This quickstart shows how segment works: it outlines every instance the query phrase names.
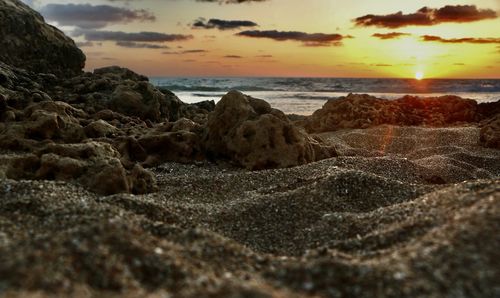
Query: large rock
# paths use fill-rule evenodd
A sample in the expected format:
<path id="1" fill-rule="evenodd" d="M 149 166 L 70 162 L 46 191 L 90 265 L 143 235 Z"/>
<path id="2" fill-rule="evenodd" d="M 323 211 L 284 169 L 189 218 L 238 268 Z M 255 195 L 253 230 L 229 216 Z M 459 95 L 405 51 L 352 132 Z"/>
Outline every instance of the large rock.
<path id="1" fill-rule="evenodd" d="M 166 99 L 164 95 L 147 82 L 125 81 L 124 84 L 118 86 L 111 95 L 111 99 L 109 107 L 113 110 L 128 116 L 136 116 L 142 119 L 148 119 L 154 121 L 159 121 L 163 118 L 168 118 L 168 109 L 166 105 Z"/>
<path id="2" fill-rule="evenodd" d="M 54 27 L 45 23 L 42 16 L 18 0 L 0 0 L 0 60 L 10 65 L 40 73 L 51 73 L 62 76 L 71 76 L 79 74 L 84 66 L 85 62 L 85 56 L 80 49 L 78 49 L 73 41 L 62 32 Z"/>
<path id="3" fill-rule="evenodd" d="M 480 134 L 480 140 L 481 144 L 487 147 L 498 149 L 500 149 L 500 114 L 498 114 L 490 119 L 483 121 L 480 126 L 481 127 Z"/>
<path id="4" fill-rule="evenodd" d="M 237 91 L 231 91 L 220 100 L 216 106 L 215 111 L 209 115 L 206 134 L 204 138 L 206 150 L 208 155 L 215 158 L 228 158 L 234 162 L 249 169 L 259 169 L 283 167 L 290 167 L 314 161 L 332 155 L 333 151 L 324 150 L 318 142 L 293 125 L 281 111 L 271 108 L 267 102 L 247 96 Z"/>
<path id="5" fill-rule="evenodd" d="M 70 143 L 79 142 L 86 138 L 84 130 L 80 123 L 80 119 L 88 116 L 82 110 L 76 109 L 70 105 L 63 102 L 43 101 L 38 103 L 32 104 L 22 111 L 18 111 L 17 116 L 14 112 L 15 122 L 11 121 L 5 124 L 0 130 L 0 148 L 12 150 L 31 151 L 38 146 L 39 141 L 42 143 L 52 141 L 62 143 Z"/>
<path id="6" fill-rule="evenodd" d="M 349 94 L 348 96 L 329 100 L 321 109 L 316 111 L 310 118 L 306 120 L 305 126 L 308 132 L 319 132 L 332 131 L 340 129 L 355 128 L 366 128 L 384 124 L 407 126 L 421 125 L 428 126 L 444 126 L 475 122 L 479 120 L 481 116 L 478 112 L 478 106 L 476 101 L 453 96 L 446 96 L 430 98 L 421 98 L 410 96 L 406 96 L 397 100 L 386 100 L 363 94 Z"/>
<path id="7" fill-rule="evenodd" d="M 170 93 L 163 93 L 154 86 L 148 82 L 147 77 L 138 74 L 128 69 L 115 66 L 95 69 L 93 73 L 85 73 L 79 76 L 63 81 L 63 85 L 64 89 L 54 97 L 58 100 L 65 100 L 76 106 L 79 106 L 90 114 L 93 114 L 108 109 L 126 116 L 135 117 L 156 122 L 160 122 L 166 120 L 174 121 L 179 118 L 178 114 L 179 106 L 185 105 L 176 96 Z"/>
<path id="8" fill-rule="evenodd" d="M 108 78 L 115 81 L 131 80 L 136 81 L 148 81 L 147 77 L 136 73 L 129 69 L 117 66 L 109 66 L 101 68 L 94 70 L 94 75 L 100 76 L 104 78 Z"/>
<path id="9" fill-rule="evenodd" d="M 94 142 L 76 144 L 49 144 L 31 154 L 10 157 L 2 161 L 3 167 L 0 167 L 0 177 L 4 176 L 13 179 L 60 180 L 78 183 L 99 194 L 106 195 L 121 193 L 135 193 L 140 194 L 155 191 L 156 183 L 154 176 L 148 171 L 137 165 L 128 170 L 123 166 L 120 160 L 120 154 L 110 144 Z"/>

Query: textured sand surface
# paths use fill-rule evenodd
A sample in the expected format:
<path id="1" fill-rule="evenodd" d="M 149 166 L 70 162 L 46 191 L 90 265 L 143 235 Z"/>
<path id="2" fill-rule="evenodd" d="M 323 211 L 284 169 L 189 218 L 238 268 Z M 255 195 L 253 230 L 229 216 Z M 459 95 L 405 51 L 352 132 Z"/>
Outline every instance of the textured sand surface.
<path id="1" fill-rule="evenodd" d="M 479 135 L 476 127 L 422 128 L 383 126 L 374 129 L 340 131 L 321 135 L 324 139 L 335 143 L 342 156 L 294 168 L 253 172 L 234 168 L 224 164 L 164 164 L 154 169 L 160 192 L 138 196 L 124 194 L 102 197 L 64 182 L 0 180 L 0 294 L 17 297 L 42 297 L 46 295 L 130 297 L 145 295 L 153 297 L 372 297 L 376 296 L 477 297 L 500 296 L 500 233 L 500 151 L 477 146 Z"/>

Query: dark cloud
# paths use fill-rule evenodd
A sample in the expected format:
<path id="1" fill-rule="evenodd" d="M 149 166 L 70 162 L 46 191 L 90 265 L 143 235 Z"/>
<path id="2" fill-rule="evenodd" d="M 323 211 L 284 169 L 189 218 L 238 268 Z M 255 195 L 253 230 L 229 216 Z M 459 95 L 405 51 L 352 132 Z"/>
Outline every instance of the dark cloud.
<path id="1" fill-rule="evenodd" d="M 273 58 L 273 55 L 258 55 L 254 57 L 261 58 Z"/>
<path id="2" fill-rule="evenodd" d="M 341 45 L 341 41 L 345 38 L 353 38 L 350 36 L 345 36 L 338 34 L 310 33 L 301 32 L 295 31 L 278 31 L 274 30 L 264 31 L 253 30 L 251 31 L 244 31 L 236 34 L 236 35 L 245 37 L 258 38 L 263 38 L 272 39 L 278 41 L 298 41 L 302 43 L 307 46 L 329 46 L 334 45 L 336 46 Z"/>
<path id="3" fill-rule="evenodd" d="M 95 43 L 90 41 L 86 41 L 82 42 L 77 42 L 75 43 L 77 47 L 91 47 L 95 46 Z M 98 45 L 101 45 L 99 42 Z"/>
<path id="4" fill-rule="evenodd" d="M 106 5 L 74 4 L 48 4 L 39 9 L 41 13 L 48 21 L 54 21 L 63 26 L 75 26 L 84 29 L 96 29 L 103 28 L 112 24 L 123 23 L 127 23 L 135 21 L 155 21 L 156 17 L 148 11 L 143 9 L 134 10 Z"/>
<path id="5" fill-rule="evenodd" d="M 116 42 L 116 45 L 122 47 L 138 49 L 138 48 L 151 49 L 167 49 L 170 47 L 163 45 L 154 44 L 144 43 L 139 43 L 131 41 L 120 41 Z"/>
<path id="6" fill-rule="evenodd" d="M 497 14 L 494 10 L 488 9 L 479 9 L 474 5 L 458 5 L 454 6 L 448 5 L 439 9 L 434 12 L 434 17 L 440 22 L 456 22 L 460 23 L 465 22 L 471 22 L 483 20 L 488 19 L 493 19 L 497 18 Z"/>
<path id="7" fill-rule="evenodd" d="M 168 34 L 156 32 L 132 32 L 132 33 L 120 31 L 106 31 L 84 30 L 75 30 L 72 35 L 77 37 L 82 36 L 88 41 L 115 41 L 146 42 L 164 42 L 183 41 L 187 40 L 192 39 L 192 35 Z"/>
<path id="8" fill-rule="evenodd" d="M 396 13 L 385 15 L 375 15 L 371 14 L 360 17 L 353 20 L 357 26 L 361 26 L 365 27 L 369 26 L 373 26 L 385 28 L 397 28 L 407 26 L 427 26 L 450 22 L 455 23 L 460 23 L 471 22 L 489 19 L 493 19 L 497 18 L 497 14 L 494 10 L 488 9 L 479 9 L 474 5 L 458 5 L 454 6 L 448 5 L 438 9 L 424 7 L 414 13 L 408 14 L 403 14 L 401 11 Z"/>
<path id="9" fill-rule="evenodd" d="M 437 36 L 428 35 L 424 35 L 420 37 L 422 41 L 429 41 L 445 43 L 462 43 L 483 44 L 500 44 L 500 38 L 475 38 L 471 37 L 463 38 L 457 38 L 447 39 Z"/>
<path id="10" fill-rule="evenodd" d="M 227 30 L 238 29 L 244 27 L 254 27 L 259 25 L 251 21 L 239 20 L 229 20 L 211 19 L 208 21 L 202 18 L 198 18 L 192 25 L 192 28 L 197 29 L 212 29 Z"/>
<path id="11" fill-rule="evenodd" d="M 384 64 L 380 63 L 378 64 L 372 64 L 372 66 L 381 67 L 389 67 L 394 65 L 388 64 Z"/>
<path id="12" fill-rule="evenodd" d="M 392 32 L 388 33 L 376 33 L 371 36 L 376 37 L 384 40 L 391 39 L 396 39 L 404 36 L 408 36 L 412 35 L 408 33 L 395 32 Z"/>
<path id="13" fill-rule="evenodd" d="M 192 50 L 176 51 L 164 52 L 161 54 L 170 55 L 181 55 L 186 54 L 203 53 L 208 53 L 208 51 L 207 50 L 199 49 L 196 49 Z"/>
<path id="14" fill-rule="evenodd" d="M 240 59 L 244 57 L 236 55 L 235 55 L 227 55 L 223 57 L 225 58 L 236 59 Z"/>
<path id="15" fill-rule="evenodd" d="M 186 50 L 182 52 L 183 54 L 198 53 L 204 53 L 208 52 L 207 50 L 197 49 L 193 50 Z"/>
<path id="16" fill-rule="evenodd" d="M 195 0 L 198 2 L 207 2 L 211 3 L 228 4 L 238 4 L 245 3 L 260 2 L 264 2 L 269 0 Z"/>

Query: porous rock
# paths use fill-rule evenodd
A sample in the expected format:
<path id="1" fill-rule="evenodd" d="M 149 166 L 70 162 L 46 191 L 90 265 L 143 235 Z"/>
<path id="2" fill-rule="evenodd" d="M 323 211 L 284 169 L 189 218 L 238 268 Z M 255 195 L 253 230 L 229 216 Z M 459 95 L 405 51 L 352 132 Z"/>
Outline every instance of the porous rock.
<path id="1" fill-rule="evenodd" d="M 50 144 L 32 154 L 19 155 L 3 161 L 8 166 L 3 168 L 4 173 L 7 178 L 18 179 L 28 179 L 59 180 L 75 182 L 80 184 L 99 194 L 106 195 L 121 193 L 146 193 L 156 190 L 156 183 L 152 174 L 144 169 L 139 165 L 135 165 L 132 169 L 128 170 L 123 166 L 120 160 L 120 154 L 109 144 L 96 142 L 73 144 Z"/>
<path id="2" fill-rule="evenodd" d="M 290 167 L 311 162 L 329 155 L 323 150 L 315 150 L 315 148 L 322 149 L 319 143 L 311 138 L 304 132 L 293 125 L 281 111 L 274 109 L 265 101 L 247 96 L 237 91 L 230 91 L 217 104 L 213 113 L 209 115 L 204 142 L 208 155 L 215 158 L 227 158 L 240 165 L 250 169 L 260 169 L 282 167 Z"/>
<path id="3" fill-rule="evenodd" d="M 479 117 L 477 101 L 453 96 L 447 96 L 424 98 L 405 96 L 397 100 L 389 100 L 381 99 L 365 94 L 349 94 L 348 96 L 330 100 L 320 109 L 313 113 L 311 117 L 305 121 L 306 131 L 315 133 L 350 128 L 367 128 L 385 124 L 405 126 L 437 126 L 458 125 L 478 121 Z"/>
<path id="4" fill-rule="evenodd" d="M 496 113 L 496 116 L 484 121 L 481 125 L 480 136 L 480 142 L 486 147 L 494 148 L 496 149 L 500 149 L 500 115 Z"/>
<path id="5" fill-rule="evenodd" d="M 118 133 L 118 129 L 104 120 L 96 120 L 98 121 L 94 121 L 87 125 L 84 129 L 86 135 L 90 138 L 96 138 L 107 137 L 112 136 Z"/>

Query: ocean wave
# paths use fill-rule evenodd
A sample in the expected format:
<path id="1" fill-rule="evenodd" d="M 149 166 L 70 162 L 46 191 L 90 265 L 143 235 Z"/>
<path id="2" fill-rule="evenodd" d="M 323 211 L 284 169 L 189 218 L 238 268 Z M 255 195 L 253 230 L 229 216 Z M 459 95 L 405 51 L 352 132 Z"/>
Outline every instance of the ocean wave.
<path id="1" fill-rule="evenodd" d="M 198 91 L 213 92 L 217 92 L 224 91 L 224 88 L 212 86 L 195 86 L 175 85 L 159 85 L 159 87 L 167 89 L 174 92 L 177 91 Z"/>
<path id="2" fill-rule="evenodd" d="M 224 96 L 226 94 L 217 94 L 209 93 L 211 94 L 198 93 L 194 93 L 191 95 L 198 97 L 211 97 L 220 98 Z"/>
<path id="3" fill-rule="evenodd" d="M 214 92 L 226 92 L 232 90 L 247 91 L 285 91 L 285 89 L 275 89 L 249 85 L 245 86 L 206 86 L 202 85 L 202 86 L 178 85 L 167 85 L 159 84 L 158 86 L 169 90 L 174 92 L 177 91 L 191 91 Z"/>
<path id="4" fill-rule="evenodd" d="M 152 78 L 153 83 L 163 88 L 166 88 L 174 92 L 188 92 L 190 91 L 199 93 L 210 92 L 220 92 L 224 93 L 230 90 L 239 90 L 243 92 L 278 92 L 282 91 L 291 92 L 297 92 L 336 93 L 342 92 L 347 93 L 351 92 L 360 93 L 396 93 L 405 94 L 448 93 L 500 93 L 500 80 L 496 79 L 428 79 L 420 81 L 413 79 L 372 79 L 368 78 L 364 79 L 355 78 L 349 79 L 327 78 Z"/>
<path id="5" fill-rule="evenodd" d="M 293 94 L 292 97 L 297 99 L 308 100 L 328 100 L 337 98 L 338 97 L 328 96 L 317 95 L 305 94 Z"/>

